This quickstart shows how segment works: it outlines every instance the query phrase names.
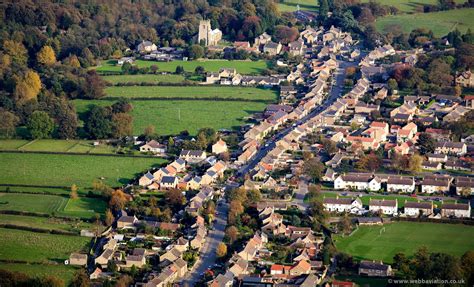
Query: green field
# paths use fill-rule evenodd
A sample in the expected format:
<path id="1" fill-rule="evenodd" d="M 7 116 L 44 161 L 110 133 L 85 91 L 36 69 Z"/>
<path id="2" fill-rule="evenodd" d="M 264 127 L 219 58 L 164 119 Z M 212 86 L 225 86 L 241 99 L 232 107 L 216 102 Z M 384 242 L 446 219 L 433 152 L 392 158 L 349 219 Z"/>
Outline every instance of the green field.
<path id="1" fill-rule="evenodd" d="M 158 166 L 166 162 L 162 159 L 154 158 L 140 158 L 122 157 L 79 155 L 32 154 L 8 153 L 0 153 L 0 184 L 18 184 L 52 186 L 70 186 L 75 183 L 80 188 L 90 187 L 93 180 L 103 178 L 104 182 L 112 186 L 119 186 L 127 183 L 142 172 L 154 166 Z"/>
<path id="2" fill-rule="evenodd" d="M 96 146 L 93 145 L 93 141 L 81 140 L 69 140 L 43 139 L 30 141 L 22 140 L 15 140 L 5 139 L 0 141 L 0 150 L 34 151 L 63 152 L 78 153 L 88 153 L 111 154 L 115 154 L 118 149 L 110 145 L 103 144 Z"/>
<path id="3" fill-rule="evenodd" d="M 69 258 L 70 253 L 87 250 L 88 245 L 90 238 L 77 236 L 59 235 L 55 235 L 43 233 L 38 233 L 20 230 L 0 228 L 0 260 L 18 260 L 30 262 L 50 262 L 63 263 L 65 259 Z"/>
<path id="4" fill-rule="evenodd" d="M 134 63 L 139 67 L 149 67 L 155 64 L 159 69 L 159 71 L 168 72 L 175 72 L 176 68 L 178 65 L 182 66 L 186 72 L 194 72 L 197 66 L 202 66 L 207 71 L 217 72 L 221 68 L 235 68 L 239 74 L 259 74 L 263 71 L 268 68 L 267 64 L 264 60 L 256 61 L 234 61 L 222 60 L 182 61 L 160 62 L 152 61 L 138 60 Z M 103 62 L 101 66 L 95 67 L 96 71 L 100 73 L 121 73 L 121 66 L 116 66 L 116 60 L 109 60 L 104 62 Z"/>
<path id="5" fill-rule="evenodd" d="M 273 90 L 249 87 L 231 87 L 209 86 L 143 86 L 121 87 L 113 86 L 115 87 L 108 87 L 105 91 L 108 97 L 142 98 L 152 98 L 163 99 L 172 98 L 195 99 L 212 99 L 216 98 L 223 99 L 234 99 L 253 100 L 269 102 L 275 102 L 278 97 L 277 92 Z"/>
<path id="6" fill-rule="evenodd" d="M 73 266 L 61 264 L 53 265 L 36 264 L 4 263 L 0 263 L 0 269 L 2 269 L 14 272 L 20 272 L 28 275 L 32 277 L 54 276 L 63 280 L 67 287 L 74 275 L 74 273 L 77 269 Z"/>
<path id="7" fill-rule="evenodd" d="M 51 218 L 31 216 L 4 214 L 0 215 L 0 224 L 9 224 L 13 225 L 29 227 L 45 229 L 54 230 L 60 230 L 79 233 L 81 229 L 87 229 L 91 228 L 92 224 L 81 221 L 73 221 L 65 220 L 57 218 Z"/>
<path id="8" fill-rule="evenodd" d="M 0 193 L 0 210 L 7 210 L 33 212 L 37 213 L 54 214 L 65 216 L 80 217 L 91 218 L 96 213 L 103 213 L 105 210 L 105 203 L 103 200 L 96 198 L 92 198 L 80 197 L 76 199 L 70 199 L 64 196 L 18 193 Z"/>
<path id="9" fill-rule="evenodd" d="M 401 12 L 410 13 L 417 11 L 417 9 L 423 9 L 423 5 L 427 4 L 434 5 L 438 5 L 439 1 L 437 0 L 376 0 L 374 1 L 382 4 L 395 7 L 401 11 Z M 455 0 L 456 3 L 459 4 L 466 2 L 465 0 Z M 368 2 L 371 0 L 363 0 L 361 2 Z"/>
<path id="10" fill-rule="evenodd" d="M 474 227 L 463 225 L 428 223 L 402 222 L 396 222 L 378 226 L 362 226 L 350 236 L 346 237 L 335 237 L 335 243 L 338 250 L 351 254 L 356 259 L 381 260 L 387 263 L 392 263 L 394 254 L 402 252 L 409 256 L 413 254 L 420 246 L 426 246 L 431 252 L 442 252 L 458 256 L 460 256 L 466 251 L 474 249 Z M 382 229 L 386 230 L 381 232 Z"/>
<path id="11" fill-rule="evenodd" d="M 465 8 L 463 9 L 451 10 L 447 11 L 428 13 L 405 14 L 388 16 L 377 19 L 376 26 L 379 31 L 385 32 L 392 26 L 399 26 L 403 32 L 409 33 L 416 28 L 427 28 L 433 31 L 434 35 L 438 37 L 444 36 L 456 28 L 462 32 L 466 32 L 468 28 L 474 28 L 474 8 Z"/>
<path id="12" fill-rule="evenodd" d="M 279 1 L 278 2 L 278 7 L 281 12 L 292 12 L 297 10 L 297 5 L 301 6 L 300 7 L 300 10 L 303 10 L 314 11 L 318 9 L 318 1 L 316 0 L 281 0 Z"/>
<path id="13" fill-rule="evenodd" d="M 112 84 L 125 83 L 180 83 L 184 81 L 185 77 L 181 75 L 171 74 L 139 74 L 135 75 L 117 75 L 103 76 L 102 78 L 108 82 Z"/>
<path id="14" fill-rule="evenodd" d="M 181 100 L 175 101 L 173 100 L 165 101 L 136 100 L 132 102 L 134 108 L 132 112 L 133 118 L 133 132 L 135 135 L 142 134 L 145 128 L 149 125 L 154 125 L 158 134 L 163 135 L 177 134 L 185 129 L 191 134 L 195 134 L 201 128 L 208 127 L 216 129 L 235 129 L 246 123 L 244 118 L 251 116 L 254 113 L 263 111 L 266 106 L 266 103 L 254 102 L 222 101 L 194 101 L 190 100 L 182 101 Z M 89 110 L 92 105 L 100 105 L 105 106 L 113 104 L 113 101 L 101 100 L 73 100 L 79 114 L 83 114 Z"/>
<path id="15" fill-rule="evenodd" d="M 25 193 L 34 193 L 43 194 L 64 195 L 69 196 L 70 190 L 70 188 L 56 188 L 40 187 L 18 186 L 0 186 L 0 192 L 4 192 Z M 89 191 L 87 191 L 83 189 L 79 189 L 78 192 L 80 194 L 85 194 Z"/>

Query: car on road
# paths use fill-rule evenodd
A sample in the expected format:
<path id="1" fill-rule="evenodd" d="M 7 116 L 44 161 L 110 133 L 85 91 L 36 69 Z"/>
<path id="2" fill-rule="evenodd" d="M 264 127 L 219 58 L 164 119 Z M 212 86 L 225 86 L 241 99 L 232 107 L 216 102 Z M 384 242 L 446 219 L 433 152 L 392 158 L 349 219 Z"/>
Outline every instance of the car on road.
<path id="1" fill-rule="evenodd" d="M 411 194 L 410 197 L 418 198 L 417 197 L 417 195 L 415 194 Z"/>

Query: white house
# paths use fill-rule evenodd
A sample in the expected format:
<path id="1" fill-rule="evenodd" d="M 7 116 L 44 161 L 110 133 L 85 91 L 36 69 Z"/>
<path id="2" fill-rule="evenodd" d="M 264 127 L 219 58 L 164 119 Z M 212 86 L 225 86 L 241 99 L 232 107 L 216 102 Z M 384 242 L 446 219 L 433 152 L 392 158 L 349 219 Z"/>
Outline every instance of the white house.
<path id="1" fill-rule="evenodd" d="M 441 209 L 441 213 L 442 217 L 452 217 L 463 218 L 467 218 L 471 217 L 471 209 L 470 204 L 453 203 L 451 204 L 442 204 Z"/>
<path id="2" fill-rule="evenodd" d="M 405 215 L 415 217 L 422 215 L 427 216 L 432 214 L 433 212 L 433 204 L 430 200 L 430 202 L 412 202 L 406 201 L 404 207 L 404 211 Z"/>
<path id="3" fill-rule="evenodd" d="M 415 191 L 415 182 L 413 177 L 392 176 L 390 176 L 387 181 L 387 191 L 390 192 L 411 192 Z"/>
<path id="4" fill-rule="evenodd" d="M 162 144 L 161 144 L 155 140 L 152 140 L 148 142 L 140 147 L 140 152 L 151 152 L 157 154 L 161 154 L 166 153 L 166 146 Z"/>
<path id="5" fill-rule="evenodd" d="M 450 182 L 451 182 L 450 178 L 442 177 L 425 177 L 421 183 L 422 189 L 420 190 L 424 193 L 442 193 L 449 192 L 450 186 Z"/>
<path id="6" fill-rule="evenodd" d="M 153 43 L 149 41 L 142 41 L 137 47 L 137 51 L 141 53 L 149 53 L 157 50 L 157 46 Z"/>
<path id="7" fill-rule="evenodd" d="M 357 211 L 361 209 L 362 209 L 362 203 L 360 199 L 358 198 L 354 199 L 350 198 L 340 198 L 336 197 L 338 198 L 324 198 L 323 202 L 324 208 L 330 212 L 346 212 Z"/>
<path id="8" fill-rule="evenodd" d="M 376 176 L 369 174 L 363 174 L 349 173 L 351 174 L 342 175 L 336 178 L 334 182 L 334 189 L 351 189 L 362 190 L 377 191 L 381 189 L 381 180 Z"/>
<path id="9" fill-rule="evenodd" d="M 464 190 L 469 190 L 472 196 L 473 193 L 474 195 L 474 178 L 468 177 L 457 177 L 456 180 L 456 192 L 458 195 L 462 194 Z"/>
<path id="10" fill-rule="evenodd" d="M 228 150 L 226 142 L 221 139 L 219 139 L 216 143 L 212 145 L 212 153 L 216 154 L 220 154 L 226 152 Z"/>
<path id="11" fill-rule="evenodd" d="M 397 214 L 398 210 L 398 203 L 396 199 L 394 200 L 389 200 L 381 199 L 383 200 L 374 199 L 370 199 L 369 204 L 369 211 L 372 212 L 377 212 L 381 211 L 384 214 L 389 215 L 393 215 Z"/>
<path id="12" fill-rule="evenodd" d="M 206 160 L 206 153 L 205 151 L 195 150 L 182 150 L 179 157 L 187 161 L 188 162 L 199 162 L 204 160 L 205 158 Z"/>

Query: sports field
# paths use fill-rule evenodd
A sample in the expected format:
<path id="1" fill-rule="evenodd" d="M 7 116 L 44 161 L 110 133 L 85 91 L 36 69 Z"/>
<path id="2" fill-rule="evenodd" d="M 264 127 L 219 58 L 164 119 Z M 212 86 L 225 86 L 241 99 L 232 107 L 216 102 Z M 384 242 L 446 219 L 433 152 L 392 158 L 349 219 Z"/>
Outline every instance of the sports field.
<path id="1" fill-rule="evenodd" d="M 177 100 L 158 101 L 146 100 L 134 100 L 132 103 L 134 108 L 132 112 L 133 118 L 133 132 L 135 135 L 142 134 L 145 128 L 149 125 L 154 125 L 159 135 L 170 135 L 177 134 L 184 130 L 194 135 L 201 128 L 209 127 L 217 130 L 222 129 L 236 129 L 246 122 L 245 118 L 250 116 L 255 113 L 263 111 L 267 104 L 259 102 L 229 101 Z M 73 100 L 79 114 L 83 114 L 89 110 L 92 105 L 98 105 L 107 106 L 113 104 L 114 101 L 102 100 Z"/>
<path id="2" fill-rule="evenodd" d="M 44 233 L 38 233 L 27 231 L 11 229 L 0 228 L 0 260 L 18 260 L 30 262 L 52 262 L 63 263 L 65 259 L 69 258 L 70 253 L 86 250 L 90 239 L 86 237 L 63 235 L 55 235 Z"/>
<path id="3" fill-rule="evenodd" d="M 399 252 L 402 252 L 409 256 L 413 254 L 420 246 L 426 246 L 431 252 L 442 252 L 458 256 L 460 256 L 467 251 L 474 249 L 474 226 L 447 224 L 427 223 L 405 222 L 395 222 L 379 226 L 362 226 L 350 236 L 344 237 L 339 236 L 334 238 L 337 249 L 350 254 L 356 259 L 381 260 L 387 263 L 392 263 L 394 255 Z"/>
<path id="4" fill-rule="evenodd" d="M 417 9 L 423 9 L 423 5 L 429 4 L 432 5 L 438 5 L 440 1 L 436 0 L 372 0 L 381 4 L 395 7 L 400 10 L 399 11 L 407 13 L 411 13 L 417 11 Z M 455 0 L 454 2 L 457 4 L 461 4 L 465 2 L 465 0 Z M 370 0 L 362 0 L 361 2 L 366 3 L 364 2 L 369 2 Z"/>
<path id="5" fill-rule="evenodd" d="M 22 211 L 39 213 L 52 214 L 75 217 L 91 218 L 96 213 L 103 213 L 105 210 L 105 202 L 98 198 L 92 198 L 80 197 L 76 199 L 71 199 L 65 196 L 18 193 L 0 193 L 0 210 Z"/>
<path id="6" fill-rule="evenodd" d="M 416 28 L 426 28 L 432 30 L 435 36 L 440 37 L 447 34 L 454 29 L 458 29 L 463 33 L 467 31 L 468 28 L 474 27 L 474 8 L 466 8 L 460 9 L 429 13 L 403 14 L 383 17 L 376 20 L 376 26 L 379 31 L 386 32 L 392 26 L 399 26 L 403 32 L 409 33 Z"/>
<path id="7" fill-rule="evenodd" d="M 297 11 L 297 5 L 299 5 L 300 9 L 300 10 L 315 11 L 318 9 L 318 1 L 316 0 L 280 0 L 282 1 L 278 1 L 278 7 L 281 12 L 290 12 Z"/>
<path id="8" fill-rule="evenodd" d="M 171 74 L 138 74 L 136 75 L 117 75 L 103 76 L 103 79 L 112 84 L 125 83 L 180 83 L 184 81 L 185 77 L 181 75 Z"/>
<path id="9" fill-rule="evenodd" d="M 20 153 L 0 153 L 0 184 L 17 184 L 51 186 L 70 186 L 75 183 L 81 189 L 86 187 L 90 187 L 94 179 L 101 179 L 107 184 L 113 186 L 120 186 L 127 183 L 137 175 L 146 170 L 154 166 L 159 166 L 166 161 L 158 158 L 141 158 L 123 157 L 103 156 L 81 155 L 36 154 Z"/>
<path id="10" fill-rule="evenodd" d="M 158 67 L 158 71 L 171 72 L 175 72 L 177 66 L 182 66 L 186 72 L 194 72 L 196 67 L 201 66 L 207 71 L 216 72 L 221 68 L 235 68 L 239 74 L 256 75 L 261 73 L 268 67 L 266 62 L 262 60 L 256 61 L 244 61 L 212 60 L 176 61 L 166 62 L 147 61 L 142 60 L 138 60 L 134 63 L 140 68 L 155 65 Z M 110 60 L 103 62 L 101 66 L 95 67 L 96 71 L 100 73 L 121 73 L 121 66 L 116 66 L 116 60 Z"/>
<path id="11" fill-rule="evenodd" d="M 115 86 L 113 87 L 109 87 L 105 90 L 107 97 L 118 97 L 132 98 L 166 99 L 175 99 L 179 98 L 186 99 L 237 99 L 267 102 L 269 103 L 274 102 L 279 98 L 275 90 L 250 87 L 246 87 L 194 86 L 139 86 L 119 87 Z"/>

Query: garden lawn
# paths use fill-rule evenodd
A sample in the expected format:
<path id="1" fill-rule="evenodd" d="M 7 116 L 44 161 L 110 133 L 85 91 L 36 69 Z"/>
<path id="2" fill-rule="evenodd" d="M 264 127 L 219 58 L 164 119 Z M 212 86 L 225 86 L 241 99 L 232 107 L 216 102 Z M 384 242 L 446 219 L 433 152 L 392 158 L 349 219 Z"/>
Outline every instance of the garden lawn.
<path id="1" fill-rule="evenodd" d="M 314 11 L 318 9 L 318 1 L 314 0 L 280 0 L 282 1 L 278 1 L 278 7 L 281 12 L 292 12 L 297 11 L 297 5 L 301 6 L 300 7 L 300 10 L 303 10 Z"/>
<path id="2" fill-rule="evenodd" d="M 207 98 L 212 99 L 238 99 L 269 102 L 267 103 L 276 102 L 278 96 L 276 90 L 247 87 L 233 87 L 211 86 L 132 86 L 127 87 L 108 87 L 105 91 L 108 97 L 143 98 L 170 99 L 182 98 L 183 99 L 203 99 Z"/>
<path id="3" fill-rule="evenodd" d="M 134 100 L 132 103 L 134 108 L 132 112 L 133 118 L 133 133 L 136 135 L 142 134 L 145 128 L 149 125 L 154 125 L 159 135 L 172 135 L 177 134 L 186 129 L 190 134 L 195 135 L 199 129 L 207 127 L 217 129 L 236 129 L 247 122 L 245 118 L 250 116 L 254 113 L 263 111 L 267 104 L 258 102 L 218 101 L 205 101 L 201 100 L 197 101 L 188 100 L 184 101 L 178 100 L 159 101 L 145 100 Z M 113 104 L 114 101 L 100 100 L 73 100 L 79 114 L 82 115 L 89 110 L 92 105 L 98 105 L 107 106 Z M 97 172 L 95 176 L 100 176 Z"/>
<path id="4" fill-rule="evenodd" d="M 256 75 L 261 73 L 268 67 L 267 62 L 262 60 L 256 61 L 246 61 L 210 60 L 179 61 L 164 62 L 148 61 L 142 60 L 138 60 L 134 63 L 140 68 L 155 65 L 158 67 L 158 71 L 171 72 L 175 72 L 177 66 L 182 66 L 186 72 L 194 72 L 196 67 L 201 66 L 207 71 L 216 72 L 221 68 L 235 68 L 238 73 L 247 75 L 248 74 Z M 95 67 L 96 71 L 100 73 L 121 73 L 121 66 L 116 65 L 117 60 L 109 60 L 103 62 L 101 66 Z"/>
<path id="5" fill-rule="evenodd" d="M 19 184 L 49 186 L 60 186 L 69 187 L 74 183 L 81 189 L 91 186 L 94 179 L 102 179 L 107 184 L 113 186 L 120 186 L 127 183 L 143 172 L 155 166 L 159 166 L 166 161 L 158 158 L 139 158 L 111 156 L 77 155 L 42 154 L 0 153 L 0 184 Z"/>
<path id="6" fill-rule="evenodd" d="M 54 276 L 63 280 L 66 286 L 68 286 L 72 280 L 77 268 L 73 266 L 69 265 L 59 264 L 55 265 L 47 264 L 31 264 L 9 263 L 0 263 L 0 269 L 6 270 L 14 272 L 20 272 L 28 275 L 32 277 Z"/>
<path id="7" fill-rule="evenodd" d="M 29 227 L 45 229 L 54 230 L 60 230 L 79 233 L 81 229 L 87 229 L 91 228 L 92 224 L 83 221 L 77 220 L 72 221 L 56 218 L 52 218 L 32 216 L 15 215 L 7 214 L 2 214 L 0 217 L 0 224 L 9 224 L 13 225 Z"/>
<path id="8" fill-rule="evenodd" d="M 441 37 L 448 34 L 452 30 L 457 29 L 464 33 L 470 28 L 474 27 L 474 8 L 465 8 L 453 10 L 429 13 L 403 14 L 383 17 L 377 19 L 376 26 L 379 31 L 386 32 L 390 29 L 391 26 L 399 26 L 405 33 L 409 33 L 416 28 L 427 28 L 433 31 L 434 35 L 438 37 Z"/>
<path id="9" fill-rule="evenodd" d="M 70 254 L 73 252 L 86 251 L 91 238 L 77 236 L 61 235 L 56 235 L 44 233 L 39 233 L 27 231 L 11 229 L 0 228 L 0 260 L 18 260 L 30 262 L 51 262 L 64 263 L 64 260 L 69 258 Z"/>
<path id="10" fill-rule="evenodd" d="M 465 225 L 409 222 L 395 222 L 378 226 L 362 226 L 350 236 L 342 237 L 338 236 L 334 238 L 337 250 L 353 255 L 355 259 L 360 260 L 364 259 L 371 260 L 381 260 L 387 263 L 392 263 L 394 255 L 399 252 L 402 252 L 409 256 L 413 255 L 420 246 L 426 246 L 430 252 L 442 252 L 458 256 L 460 256 L 469 250 L 474 249 L 474 227 Z M 381 228 L 386 230 L 381 232 Z"/>
<path id="11" fill-rule="evenodd" d="M 408 13 L 412 13 L 417 11 L 417 9 L 421 9 L 420 12 L 422 11 L 423 7 L 423 5 L 429 4 L 430 5 L 438 5 L 440 1 L 436 0 L 375 0 L 375 2 L 385 5 L 396 7 L 398 9 L 402 12 Z M 464 0 L 455 0 L 454 2 L 458 4 L 461 4 L 467 1 Z M 362 0 L 363 4 L 364 2 L 368 2 L 371 0 Z"/>
<path id="12" fill-rule="evenodd" d="M 136 75 L 117 75 L 103 76 L 103 79 L 112 84 L 125 83 L 180 83 L 184 81 L 185 77 L 181 75 L 171 74 L 138 74 Z"/>

